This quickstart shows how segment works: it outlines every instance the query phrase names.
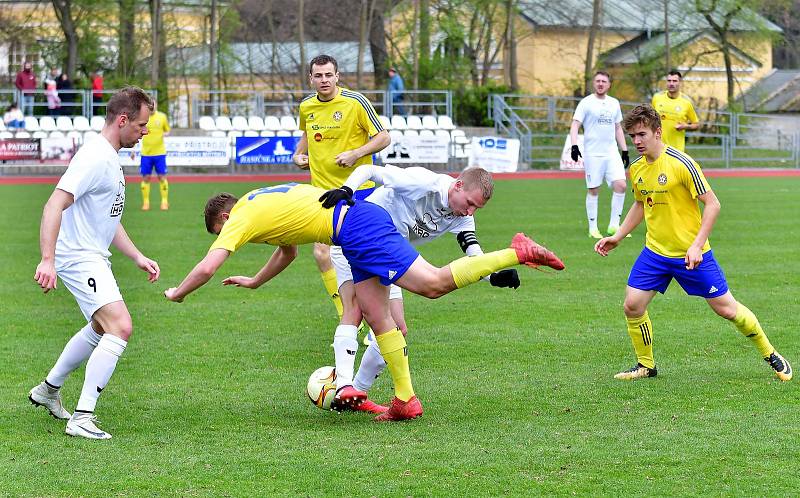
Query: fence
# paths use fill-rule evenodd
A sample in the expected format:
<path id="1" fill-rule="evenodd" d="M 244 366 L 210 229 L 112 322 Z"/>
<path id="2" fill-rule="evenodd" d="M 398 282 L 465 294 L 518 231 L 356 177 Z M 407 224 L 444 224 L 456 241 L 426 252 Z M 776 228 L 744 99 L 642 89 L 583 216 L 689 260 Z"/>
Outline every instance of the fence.
<path id="1" fill-rule="evenodd" d="M 30 110 L 23 107 L 24 100 L 22 91 L 14 89 L 0 89 L 0 109 L 6 110 L 12 103 L 16 102 L 25 115 L 38 117 L 47 115 L 82 116 L 89 118 L 94 115 L 105 116 L 108 98 L 119 90 L 114 89 L 100 90 L 58 90 L 58 95 L 61 100 L 60 106 L 55 109 L 49 109 L 45 89 L 27 90 L 24 96 L 32 96 L 33 100 L 30 104 Z M 156 89 L 144 89 L 156 100 L 158 94 Z"/>
<path id="2" fill-rule="evenodd" d="M 704 167 L 787 167 L 800 168 L 800 119 L 783 116 L 743 113 L 734 113 L 712 109 L 704 109 L 699 112 L 701 127 L 697 132 L 687 133 L 687 151 Z M 572 119 L 573 112 L 581 98 L 571 97 L 543 96 L 509 94 L 491 94 L 488 100 L 488 114 L 495 122 L 495 132 L 521 139 L 521 160 L 535 168 L 555 167 L 559 163 L 564 144 Z M 620 101 L 624 113 L 640 103 Z M 520 122 L 526 125 L 513 127 L 507 124 Z M 526 157 L 525 144 L 529 145 L 530 155 Z"/>

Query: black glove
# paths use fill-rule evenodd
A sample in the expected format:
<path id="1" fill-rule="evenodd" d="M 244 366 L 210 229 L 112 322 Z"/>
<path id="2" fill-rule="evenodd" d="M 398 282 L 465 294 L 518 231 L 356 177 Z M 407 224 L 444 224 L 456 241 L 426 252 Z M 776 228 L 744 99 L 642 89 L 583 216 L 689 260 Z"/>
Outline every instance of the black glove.
<path id="1" fill-rule="evenodd" d="M 581 153 L 579 149 L 578 145 L 572 145 L 571 148 L 571 157 L 573 161 L 577 162 L 580 157 L 582 157 Z"/>
<path id="2" fill-rule="evenodd" d="M 318 200 L 322 203 L 322 207 L 327 209 L 335 206 L 338 202 L 343 200 L 347 202 L 347 204 L 352 206 L 354 202 L 352 198 L 353 194 L 353 189 L 343 185 L 342 187 L 326 191 Z"/>
<path id="3" fill-rule="evenodd" d="M 520 286 L 520 280 L 516 269 L 506 269 L 490 274 L 490 284 L 495 287 L 508 287 L 516 289 Z"/>
<path id="4" fill-rule="evenodd" d="M 625 170 L 629 167 L 630 163 L 629 152 L 626 150 L 622 151 L 621 152 L 621 156 L 624 166 Z"/>

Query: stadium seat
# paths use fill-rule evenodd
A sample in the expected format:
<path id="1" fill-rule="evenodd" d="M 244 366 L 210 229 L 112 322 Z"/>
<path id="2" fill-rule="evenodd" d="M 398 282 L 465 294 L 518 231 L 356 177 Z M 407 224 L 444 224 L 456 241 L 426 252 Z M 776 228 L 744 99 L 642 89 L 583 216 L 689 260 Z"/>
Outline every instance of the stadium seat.
<path id="1" fill-rule="evenodd" d="M 71 118 L 67 116 L 59 116 L 56 120 L 56 128 L 63 132 L 68 132 L 74 130 L 73 122 Z"/>
<path id="2" fill-rule="evenodd" d="M 31 133 L 31 138 L 35 139 L 46 138 L 48 137 L 48 132 L 42 131 L 43 130 L 38 130 Z"/>
<path id="3" fill-rule="evenodd" d="M 426 129 L 422 129 L 424 130 L 419 130 L 419 136 L 424 137 L 431 137 L 435 136 L 434 133 L 434 131 Z"/>
<path id="4" fill-rule="evenodd" d="M 233 130 L 232 124 L 230 118 L 226 116 L 218 116 L 215 120 L 216 129 L 223 131 L 228 132 Z"/>
<path id="5" fill-rule="evenodd" d="M 246 130 L 243 132 L 243 136 L 246 137 L 257 137 L 259 136 L 259 132 L 254 130 Z"/>
<path id="6" fill-rule="evenodd" d="M 250 130 L 259 132 L 265 130 L 265 125 L 263 119 L 259 116 L 250 116 L 248 119 L 248 124 Z"/>
<path id="7" fill-rule="evenodd" d="M 388 117 L 383 115 L 379 115 L 378 117 L 384 129 L 388 130 L 392 130 L 391 122 Z"/>
<path id="8" fill-rule="evenodd" d="M 450 132 L 451 138 L 451 140 L 455 141 L 457 136 L 465 136 L 465 134 L 463 130 L 458 129 L 454 129 Z"/>
<path id="9" fill-rule="evenodd" d="M 86 117 L 82 116 L 75 116 L 73 120 L 73 125 L 75 130 L 83 132 L 91 130 L 91 126 L 89 121 Z"/>
<path id="10" fill-rule="evenodd" d="M 393 115 L 391 119 L 391 128 L 398 130 L 404 130 L 408 128 L 406 121 L 404 117 L 400 115 Z"/>
<path id="11" fill-rule="evenodd" d="M 393 129 L 389 130 L 389 134 L 392 141 L 393 142 L 399 141 L 401 140 L 403 136 L 403 132 L 399 130 Z"/>
<path id="12" fill-rule="evenodd" d="M 302 137 L 302 136 L 304 133 L 304 131 L 302 130 L 295 130 L 292 132 L 292 136 L 298 137 Z"/>
<path id="13" fill-rule="evenodd" d="M 249 124 L 247 119 L 243 116 L 234 116 L 231 120 L 233 130 L 237 131 L 241 131 L 243 132 L 249 130 Z"/>
<path id="14" fill-rule="evenodd" d="M 415 136 L 419 136 L 419 132 L 416 130 L 410 129 L 408 129 L 404 131 L 403 134 L 405 137 Z"/>
<path id="15" fill-rule="evenodd" d="M 408 115 L 406 119 L 407 128 L 413 130 L 419 130 L 423 128 L 422 122 L 420 117 L 416 115 Z"/>
<path id="16" fill-rule="evenodd" d="M 64 132 L 59 130 L 54 130 L 56 131 L 51 131 L 49 135 L 49 138 L 63 138 L 66 136 Z"/>
<path id="17" fill-rule="evenodd" d="M 98 135 L 98 132 L 94 130 L 88 130 L 83 133 L 83 143 L 85 143 Z"/>
<path id="18" fill-rule="evenodd" d="M 442 116 L 438 116 L 438 122 L 439 128 L 447 130 L 452 130 L 456 128 L 451 118 L 445 115 L 440 115 Z"/>
<path id="19" fill-rule="evenodd" d="M 282 130 L 293 131 L 298 129 L 298 124 L 293 116 L 282 116 L 280 120 L 281 128 Z"/>
<path id="20" fill-rule="evenodd" d="M 40 130 L 39 121 L 33 116 L 24 116 L 24 125 L 25 131 L 31 132 Z"/>
<path id="21" fill-rule="evenodd" d="M 90 125 L 91 129 L 98 132 L 102 131 L 103 128 L 105 124 L 105 118 L 100 116 L 92 116 L 92 117 L 90 121 Z"/>
<path id="22" fill-rule="evenodd" d="M 9 139 L 14 138 L 14 133 L 7 131 L 0 131 L 0 140 Z"/>
<path id="23" fill-rule="evenodd" d="M 15 138 L 20 139 L 27 138 L 31 138 L 31 134 L 27 131 L 17 131 L 15 135 Z"/>
<path id="24" fill-rule="evenodd" d="M 227 136 L 226 132 L 219 130 L 215 130 L 211 131 L 211 136 L 214 137 L 220 138 L 221 136 L 222 138 L 227 137 Z"/>
<path id="25" fill-rule="evenodd" d="M 430 130 L 437 130 L 440 128 L 435 116 L 431 115 L 422 116 L 422 128 Z"/>
<path id="26" fill-rule="evenodd" d="M 263 130 L 260 132 L 260 136 L 265 137 L 270 137 L 275 136 L 275 131 L 269 130 Z"/>
<path id="27" fill-rule="evenodd" d="M 435 136 L 439 136 L 445 138 L 449 141 L 451 141 L 451 136 L 450 134 L 447 130 L 437 129 L 433 132 Z"/>
<path id="28" fill-rule="evenodd" d="M 236 141 L 236 137 L 238 137 L 243 136 L 243 132 L 236 130 L 231 130 L 227 132 L 227 135 L 231 145 L 235 145 Z"/>
<path id="29" fill-rule="evenodd" d="M 0 121 L 0 131 L 6 131 L 6 128 L 5 124 L 1 119 Z"/>
<path id="30" fill-rule="evenodd" d="M 265 124 L 265 130 L 274 131 L 272 132 L 282 129 L 280 120 L 278 117 L 269 115 L 271 116 L 265 116 L 264 120 Z"/>
<path id="31" fill-rule="evenodd" d="M 275 136 L 282 137 L 291 137 L 293 132 L 289 130 L 280 130 L 276 132 L 275 131 Z"/>
<path id="32" fill-rule="evenodd" d="M 39 128 L 40 130 L 49 132 L 54 131 L 57 129 L 55 120 L 50 116 L 42 116 L 39 120 Z"/>
<path id="33" fill-rule="evenodd" d="M 71 138 L 73 139 L 75 143 L 80 144 L 78 145 L 82 144 L 83 134 L 79 131 L 74 130 L 66 132 L 66 137 Z"/>
<path id="34" fill-rule="evenodd" d="M 216 126 L 214 120 L 211 116 L 200 116 L 198 123 L 199 128 L 204 131 L 212 131 L 216 130 Z"/>

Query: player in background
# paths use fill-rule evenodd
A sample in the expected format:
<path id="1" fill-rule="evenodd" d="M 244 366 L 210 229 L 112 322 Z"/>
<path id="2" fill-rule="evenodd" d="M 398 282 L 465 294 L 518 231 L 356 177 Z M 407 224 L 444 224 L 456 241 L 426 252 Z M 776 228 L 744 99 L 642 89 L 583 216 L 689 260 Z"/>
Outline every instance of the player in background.
<path id="1" fill-rule="evenodd" d="M 565 266 L 554 254 L 520 233 L 513 238 L 510 248 L 456 260 L 444 267 L 436 267 L 427 262 L 396 229 L 389 214 L 377 204 L 350 198 L 352 194 L 345 187 L 328 191 L 307 185 L 288 184 L 253 190 L 239 200 L 230 194 L 220 194 L 209 199 L 205 211 L 206 229 L 218 236 L 204 259 L 200 261 L 179 286 L 165 290 L 166 299 L 180 302 L 190 293 L 206 283 L 229 256 L 247 242 L 278 245 L 276 250 L 261 270 L 251 277 L 237 276 L 225 278 L 223 284 L 256 289 L 277 275 L 290 264 L 297 254 L 296 245 L 317 242 L 341 246 L 353 273 L 357 303 L 374 332 L 393 379 L 396 394 L 389 411 L 376 418 L 381 421 L 405 420 L 421 415 L 422 407 L 412 388 L 405 339 L 389 313 L 389 285 L 393 284 L 420 295 L 433 299 L 476 282 L 496 271 L 519 264 L 534 266 L 545 265 L 560 271 Z M 474 211 L 480 199 L 463 199 L 464 204 L 453 208 L 457 212 Z M 320 202 L 335 206 L 331 209 L 325 208 Z"/>
<path id="2" fill-rule="evenodd" d="M 154 100 L 154 110 L 147 124 L 148 134 L 142 139 L 140 171 L 142 177 L 141 188 L 143 202 L 142 209 L 146 211 L 150 209 L 150 186 L 152 178 L 153 169 L 155 169 L 158 178 L 161 198 L 160 210 L 168 210 L 169 206 L 168 196 L 169 192 L 169 184 L 167 178 L 166 149 L 164 139 L 170 132 L 170 128 L 166 114 L 157 110 Z"/>
<path id="3" fill-rule="evenodd" d="M 594 93 L 587 96 L 580 101 L 574 113 L 570 130 L 571 152 L 571 159 L 577 162 L 582 155 L 577 142 L 579 127 L 584 126 L 584 164 L 587 192 L 585 203 L 590 237 L 600 239 L 601 235 L 597 223 L 599 188 L 604 181 L 612 188 L 611 212 L 607 233 L 612 236 L 618 229 L 624 206 L 626 186 L 625 171 L 629 164 L 629 156 L 624 134 L 621 127 L 622 115 L 618 100 L 608 95 L 611 84 L 611 77 L 607 72 L 599 71 L 593 77 Z M 617 150 L 617 144 L 621 152 L 621 157 Z"/>
<path id="4" fill-rule="evenodd" d="M 792 370 L 788 362 L 773 348 L 754 314 L 733 297 L 721 268 L 715 259 L 708 240 L 720 211 L 720 204 L 697 163 L 689 156 L 662 142 L 660 117 L 651 106 L 638 106 L 625 117 L 624 126 L 641 156 L 631 164 L 630 172 L 635 200 L 617 233 L 596 242 L 595 251 L 605 257 L 644 219 L 647 227 L 645 246 L 633 266 L 629 275 L 624 304 L 627 327 L 637 358 L 637 364 L 629 370 L 618 373 L 615 378 L 628 380 L 657 376 L 652 344 L 653 330 L 647 307 L 657 292 L 664 293 L 674 277 L 687 294 L 703 297 L 717 314 L 730 321 L 746 337 L 750 339 L 780 380 L 787 381 L 792 378 Z M 698 200 L 705 205 L 701 213 Z"/>
<path id="5" fill-rule="evenodd" d="M 651 105 L 660 115 L 662 130 L 662 142 L 680 151 L 684 151 L 686 130 L 696 131 L 700 127 L 696 113 L 691 100 L 681 92 L 682 74 L 676 70 L 671 70 L 666 77 L 667 90 L 655 94 L 652 99 Z"/>
<path id="6" fill-rule="evenodd" d="M 45 292 L 56 289 L 58 277 L 75 298 L 88 323 L 72 337 L 43 382 L 30 390 L 29 399 L 35 406 L 44 406 L 56 419 L 67 419 L 66 434 L 93 439 L 110 439 L 111 435 L 97 427 L 93 415 L 99 395 L 106 386 L 132 334 L 132 321 L 111 269 L 109 248 L 111 244 L 148 274 L 149 282 L 155 282 L 161 273 L 158 264 L 141 253 L 128 236 L 121 223 L 125 200 L 125 180 L 118 156 L 119 149 L 133 147 L 147 132 L 147 122 L 153 107 L 152 99 L 139 88 L 128 87 L 114 94 L 107 104 L 105 126 L 99 135 L 86 142 L 75 155 L 44 207 L 40 231 L 41 262 L 37 266 L 34 278 Z M 62 405 L 60 390 L 68 375 L 85 361 L 86 365 L 84 384 L 74 414 L 70 414 Z"/>
<path id="7" fill-rule="evenodd" d="M 400 234 L 415 246 L 431 241 L 447 233 L 454 234 L 460 247 L 468 257 L 484 254 L 476 236 L 473 213 L 488 202 L 493 192 L 493 182 L 490 172 L 480 168 L 472 168 L 464 171 L 457 179 L 445 174 L 438 174 L 421 167 L 400 168 L 389 165 L 385 167 L 362 165 L 353 172 L 343 186 L 351 191 L 369 180 L 380 185 L 366 200 L 382 207 L 388 212 Z M 387 411 L 389 407 L 378 405 L 367 398 L 367 391 L 386 366 L 379 346 L 381 342 L 391 338 L 390 334 L 384 334 L 376 341 L 370 342 L 363 356 L 354 388 L 354 364 L 358 348 L 357 327 L 361 322 L 362 314 L 356 301 L 352 272 L 340 246 L 332 246 L 331 256 L 337 275 L 339 293 L 342 299 L 344 314 L 334 334 L 333 346 L 335 354 L 337 391 L 331 406 L 334 410 L 350 409 L 380 414 Z M 389 305 L 392 317 L 403 336 L 407 333 L 401 289 L 391 284 L 389 292 Z M 484 277 L 492 286 L 517 288 L 520 284 L 516 269 L 507 269 Z"/>
<path id="8" fill-rule="evenodd" d="M 298 143 L 293 159 L 296 165 L 303 169 L 310 169 L 312 185 L 325 189 L 333 189 L 343 184 L 355 167 L 372 162 L 371 156 L 390 144 L 389 132 L 384 130 L 371 103 L 361 94 L 338 86 L 339 76 L 337 60 L 328 55 L 318 55 L 309 62 L 309 82 L 316 93 L 303 99 L 300 105 L 299 124 L 303 133 Z M 330 259 L 330 246 L 323 243 L 314 243 L 314 254 L 326 291 L 333 301 L 340 319 L 342 315 L 342 307 L 337 288 L 336 274 Z M 371 193 L 374 184 L 364 184 L 355 196 L 362 199 Z"/>

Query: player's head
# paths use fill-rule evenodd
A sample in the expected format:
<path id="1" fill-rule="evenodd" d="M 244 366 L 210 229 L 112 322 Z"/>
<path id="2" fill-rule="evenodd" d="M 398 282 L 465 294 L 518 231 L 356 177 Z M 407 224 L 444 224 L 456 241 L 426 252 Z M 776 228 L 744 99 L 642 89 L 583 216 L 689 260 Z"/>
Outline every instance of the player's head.
<path id="1" fill-rule="evenodd" d="M 221 193 L 211 197 L 207 202 L 204 211 L 205 224 L 208 232 L 217 235 L 221 232 L 222 227 L 227 220 L 232 209 L 239 199 L 230 193 Z"/>
<path id="2" fill-rule="evenodd" d="M 640 154 L 652 157 L 656 156 L 661 150 L 661 122 L 659 114 L 654 108 L 649 105 L 638 105 L 624 117 L 623 125 L 625 132 L 629 134 L 633 143 Z"/>
<path id="3" fill-rule="evenodd" d="M 609 73 L 602 71 L 597 71 L 593 77 L 593 86 L 595 93 L 599 96 L 603 96 L 609 91 L 611 84 L 612 79 Z"/>
<path id="4" fill-rule="evenodd" d="M 478 209 L 482 208 L 488 202 L 492 195 L 494 186 L 491 174 L 487 171 L 479 167 L 473 167 L 462 172 L 456 180 L 450 187 L 448 193 L 448 205 L 455 215 L 460 216 L 472 215 Z"/>
<path id="5" fill-rule="evenodd" d="M 335 93 L 339 78 L 338 65 L 336 59 L 331 56 L 322 54 L 313 58 L 309 64 L 309 80 L 311 85 L 322 98 L 327 100 L 333 97 Z"/>
<path id="6" fill-rule="evenodd" d="M 667 89 L 670 94 L 675 94 L 679 92 L 681 87 L 682 79 L 682 74 L 678 70 L 674 70 L 669 71 L 666 77 Z"/>
<path id="7" fill-rule="evenodd" d="M 105 126 L 111 130 L 114 134 L 118 133 L 121 147 L 125 148 L 134 146 L 148 131 L 146 125 L 150 115 L 153 111 L 153 101 L 151 97 L 138 87 L 129 86 L 120 90 L 113 95 L 107 105 Z"/>

